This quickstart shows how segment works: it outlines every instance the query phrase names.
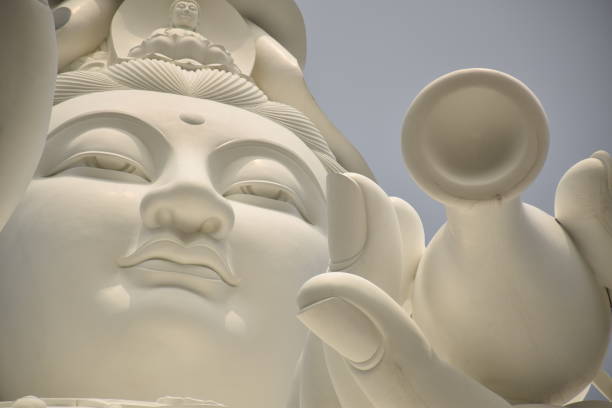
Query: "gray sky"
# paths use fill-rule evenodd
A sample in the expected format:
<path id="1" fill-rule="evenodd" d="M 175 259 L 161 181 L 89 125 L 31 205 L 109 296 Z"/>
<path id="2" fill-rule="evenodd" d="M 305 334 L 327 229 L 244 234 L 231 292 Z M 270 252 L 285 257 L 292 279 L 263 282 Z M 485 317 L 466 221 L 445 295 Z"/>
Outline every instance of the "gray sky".
<path id="1" fill-rule="evenodd" d="M 398 196 L 411 203 L 421 215 L 429 240 L 445 219 L 442 206 L 421 192 L 405 170 L 400 149 L 400 131 L 406 109 L 418 91 L 438 76 L 457 69 L 472 67 L 483 67 L 501 70 L 520 79 L 540 98 L 549 118 L 551 143 L 547 161 L 540 175 L 523 195 L 524 200 L 552 214 L 555 187 L 567 168 L 602 148 L 612 153 L 612 0 L 462 0 L 375 0 L 296 0 L 304 15 L 309 40 L 306 75 L 309 86 L 324 111 L 361 152 L 388 194 Z M 612 360 L 609 356 L 606 364 L 608 371 L 612 371 Z"/>

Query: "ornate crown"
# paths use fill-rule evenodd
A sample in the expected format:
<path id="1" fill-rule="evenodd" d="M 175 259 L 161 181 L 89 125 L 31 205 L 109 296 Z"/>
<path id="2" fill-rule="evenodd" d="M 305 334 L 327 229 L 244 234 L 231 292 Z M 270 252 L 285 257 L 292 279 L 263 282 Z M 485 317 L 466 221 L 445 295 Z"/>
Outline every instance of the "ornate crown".
<path id="1" fill-rule="evenodd" d="M 203 24 L 184 24 L 180 27 L 168 23 L 168 8 L 181 3 L 177 0 L 124 0 L 112 19 L 111 29 L 108 39 L 93 53 L 80 58 L 58 76 L 54 103 L 59 103 L 78 96 L 96 92 L 120 90 L 140 90 L 170 93 L 211 100 L 243 108 L 273 121 L 289 129 L 302 140 L 331 172 L 341 172 L 345 171 L 337 161 L 324 137 L 311 120 L 292 106 L 270 101 L 249 76 L 255 61 L 255 40 L 248 23 L 229 3 L 215 8 L 214 15 L 209 15 L 202 21 L 202 12 L 197 17 Z M 211 36 L 225 45 L 215 44 L 201 32 L 208 23 L 217 29 L 211 31 Z M 182 0 L 187 2 L 202 5 L 202 0 Z M 215 18 L 222 21 L 222 27 L 215 23 Z"/>

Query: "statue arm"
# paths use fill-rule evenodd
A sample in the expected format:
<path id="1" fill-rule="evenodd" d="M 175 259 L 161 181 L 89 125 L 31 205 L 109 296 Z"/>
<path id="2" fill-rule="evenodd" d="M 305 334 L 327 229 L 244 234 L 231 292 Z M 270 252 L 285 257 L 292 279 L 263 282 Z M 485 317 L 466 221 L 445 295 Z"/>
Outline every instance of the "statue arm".
<path id="1" fill-rule="evenodd" d="M 0 49 L 2 53 L 2 63 L 0 67 L 0 161 L 0 229 L 4 226 L 21 197 L 30 181 L 40 158 L 46 137 L 52 105 L 57 63 L 57 57 L 53 17 L 47 3 L 42 0 L 1 0 L 0 5 Z"/>
<path id="2" fill-rule="evenodd" d="M 58 55 L 56 67 L 61 71 L 78 58 L 94 51 L 102 43 L 109 33 L 112 17 L 123 0 L 64 0 L 54 10 L 56 29 L 55 37 L 57 38 L 58 50 Z"/>
<path id="3" fill-rule="evenodd" d="M 568 170 L 561 180 L 557 188 L 555 200 L 555 216 L 572 238 L 578 249 L 595 274 L 600 284 L 608 289 L 612 289 L 612 159 L 607 152 L 601 151 L 595 153 L 589 158 L 581 161 Z"/>

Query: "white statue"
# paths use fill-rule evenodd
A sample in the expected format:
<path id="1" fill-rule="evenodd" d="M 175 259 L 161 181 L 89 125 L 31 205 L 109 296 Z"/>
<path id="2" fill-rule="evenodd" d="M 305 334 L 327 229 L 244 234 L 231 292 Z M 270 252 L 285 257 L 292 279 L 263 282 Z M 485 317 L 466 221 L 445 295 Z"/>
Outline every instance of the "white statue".
<path id="1" fill-rule="evenodd" d="M 200 10 L 200 6 L 197 0 L 174 0 L 170 7 L 170 26 L 156 30 L 139 45 L 130 50 L 128 57 L 133 58 L 153 58 L 172 62 L 186 69 L 199 69 L 204 67 L 224 69 L 236 73 L 241 73 L 234 63 L 230 53 L 221 45 L 213 44 L 206 38 L 196 31 Z"/>
<path id="2" fill-rule="evenodd" d="M 518 195 L 537 174 L 545 158 L 548 138 L 546 120 L 538 101 L 524 85 L 503 73 L 487 70 L 462 70 L 436 80 L 416 98 L 407 115 L 403 137 L 405 158 L 414 178 L 431 196 L 447 205 L 449 220 L 425 250 L 422 225 L 416 212 L 402 200 L 388 197 L 369 177 L 367 166 L 323 115 L 305 87 L 298 60 L 262 28 L 248 21 L 257 56 L 250 77 L 203 66 L 193 70 L 169 60 L 136 58 L 95 71 L 64 72 L 56 78 L 52 20 L 47 6 L 38 0 L 5 0 L 0 6 L 0 27 L 8 32 L 26 18 L 34 28 L 22 37 L 0 35 L 4 58 L 1 67 L 0 130 L 0 227 L 0 396 L 0 407 L 32 408 L 82 406 L 91 408 L 205 406 L 296 408 L 491 408 L 558 406 L 576 398 L 592 381 L 605 388 L 606 373 L 598 373 L 608 339 L 611 250 L 612 160 L 603 151 L 571 168 L 558 186 L 556 219 L 520 202 Z M 68 22 L 57 32 L 82 32 L 87 48 L 72 36 L 67 44 L 58 33 L 60 55 L 91 52 L 109 32 Z M 118 2 L 95 0 L 69 0 L 64 5 L 88 11 L 93 2 L 104 4 L 101 18 L 109 24 Z M 175 11 L 186 5 L 185 20 L 169 31 L 193 28 L 192 0 L 165 1 Z M 576 407 L 612 406 L 608 403 L 576 402 Z M 295 315 L 315 334 L 309 335 Z"/>
<path id="3" fill-rule="evenodd" d="M 319 275 L 306 284 L 299 295 L 300 319 L 332 348 L 312 349 L 312 357 L 323 354 L 328 367 L 340 407 L 468 407 L 551 406 L 560 406 L 571 400 L 593 381 L 609 396 L 611 380 L 600 369 L 609 340 L 610 302 L 607 294 L 612 270 L 612 219 L 609 206 L 612 201 L 612 158 L 602 151 L 572 167 L 559 183 L 556 200 L 556 219 L 520 201 L 519 194 L 536 176 L 543 164 L 548 145 L 547 120 L 537 99 L 522 83 L 509 76 L 493 70 L 473 69 L 454 72 L 434 81 L 418 95 L 407 114 L 403 132 L 403 148 L 407 166 L 420 187 L 447 206 L 448 221 L 435 235 L 408 279 L 410 297 L 406 302 L 389 277 L 401 275 L 400 263 L 388 252 L 382 259 L 367 239 L 361 253 L 343 254 L 344 262 L 332 262 L 331 269 L 344 272 Z M 386 269 L 386 282 L 372 276 L 373 270 Z M 395 240 L 388 233 L 381 244 L 388 250 Z M 575 406 L 611 406 L 602 402 L 583 402 Z M 359 200 L 352 198 L 337 204 L 342 209 Z M 383 204 L 372 205 L 366 201 L 365 208 L 383 209 Z M 359 231 L 354 216 L 350 229 Z M 335 255 L 330 241 L 331 261 Z M 333 205 L 334 193 L 327 196 Z M 345 178 L 346 191 L 351 179 Z"/>
<path id="4" fill-rule="evenodd" d="M 167 393 L 217 401 L 230 406 L 283 406 L 288 398 L 307 330 L 297 319 L 296 292 L 308 278 L 325 271 L 328 263 L 326 231 L 325 182 L 326 172 L 341 170 L 318 130 L 305 116 L 289 106 L 271 101 L 251 81 L 229 72 L 207 69 L 187 71 L 167 61 L 137 59 L 97 72 L 69 72 L 58 76 L 50 125 L 30 129 L 23 117 L 14 119 L 14 132 L 46 146 L 41 159 L 32 145 L 19 154 L 38 164 L 33 180 L 0 235 L 2 306 L 8 306 L 0 319 L 0 394 L 5 401 L 31 393 L 42 397 L 91 396 L 153 400 Z M 47 219 L 28 234 L 27 219 Z M 31 73 L 17 70 L 6 75 L 16 81 Z M 42 13 L 40 2 L 26 2 L 36 12 Z M 49 16 L 43 13 L 40 18 L 49 30 Z M 6 173 L 15 173 L 23 158 Z M 40 106 L 38 116 L 52 107 Z M 12 135 L 3 133 L 3 140 L 12 141 Z M 41 37 L 48 36 L 41 25 Z"/>

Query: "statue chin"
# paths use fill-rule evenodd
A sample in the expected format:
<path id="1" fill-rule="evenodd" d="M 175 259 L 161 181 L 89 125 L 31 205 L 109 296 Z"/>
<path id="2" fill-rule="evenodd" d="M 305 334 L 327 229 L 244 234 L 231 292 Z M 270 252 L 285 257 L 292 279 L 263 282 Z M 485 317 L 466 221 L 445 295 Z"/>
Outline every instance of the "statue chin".
<path id="1" fill-rule="evenodd" d="M 14 400 L 27 394 L 44 397 L 99 396 L 154 401 L 165 394 L 215 400 L 229 406 L 280 407 L 286 402 L 307 331 L 296 319 L 295 295 L 305 280 L 325 270 L 328 264 L 324 190 L 325 170 L 314 154 L 290 130 L 246 110 L 211 101 L 156 92 L 112 91 L 78 97 L 57 105 L 53 110 L 50 135 L 36 176 L 0 237 L 0 259 L 4 260 L 0 283 L 1 310 L 19 310 L 19 313 L 3 313 L 0 322 L 0 400 Z"/>
<path id="2" fill-rule="evenodd" d="M 541 171 L 548 149 L 548 123 L 540 102 L 523 83 L 501 72 L 480 68 L 455 71 L 435 80 L 416 97 L 407 114 L 402 133 L 404 159 L 417 185 L 446 208 L 447 220 L 426 247 L 423 225 L 415 209 L 403 200 L 388 196 L 371 178 L 365 161 L 322 113 L 306 86 L 300 64 L 304 54 L 291 55 L 280 42 L 300 46 L 301 18 L 289 20 L 283 13 L 296 8 L 293 0 L 66 0 L 58 10 L 54 35 L 46 0 L 0 0 L 0 27 L 23 35 L 3 36 L 2 80 L 12 92 L 0 93 L 0 313 L 0 402 L 0 408 L 201 408 L 225 406 L 235 408 L 471 408 L 552 407 L 582 400 L 591 383 L 612 399 L 612 379 L 600 369 L 609 342 L 612 277 L 612 157 L 602 150 L 568 170 L 557 190 L 555 218 L 521 201 L 520 195 Z M 70 69 L 55 76 L 55 37 L 59 44 L 59 66 Z M 21 30 L 21 21 L 34 21 L 32 32 Z M 572 407 L 612 406 L 580 402 Z M 167 20 L 169 4 L 175 19 Z"/>

